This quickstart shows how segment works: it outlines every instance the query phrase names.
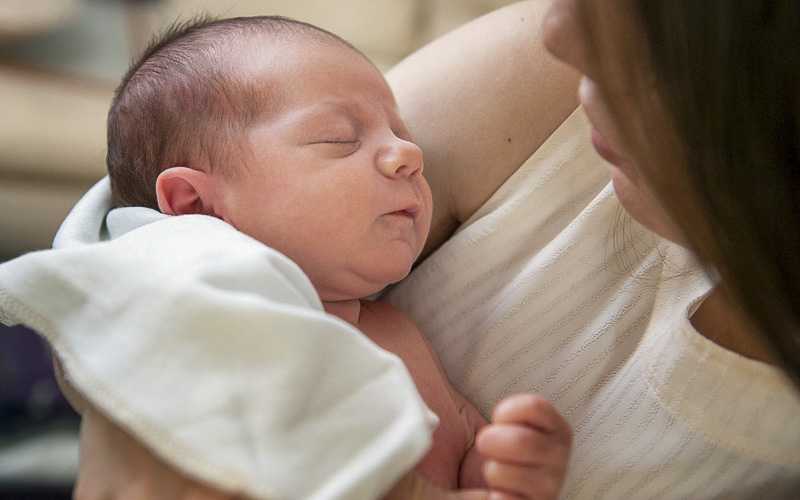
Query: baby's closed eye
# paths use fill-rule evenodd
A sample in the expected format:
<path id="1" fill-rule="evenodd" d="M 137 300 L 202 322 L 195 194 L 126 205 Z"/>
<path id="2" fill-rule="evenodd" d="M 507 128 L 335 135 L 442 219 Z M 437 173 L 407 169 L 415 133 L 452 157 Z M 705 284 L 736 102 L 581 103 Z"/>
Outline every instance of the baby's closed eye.
<path id="1" fill-rule="evenodd" d="M 323 139 L 325 140 L 316 141 L 312 143 L 313 146 L 317 146 L 321 148 L 325 151 L 325 154 L 330 154 L 331 156 L 342 157 L 351 155 L 359 149 L 361 142 L 357 139 Z"/>
<path id="2" fill-rule="evenodd" d="M 323 144 L 344 145 L 348 145 L 353 144 L 358 142 L 357 138 L 352 140 L 329 140 L 321 141 L 319 142 Z"/>

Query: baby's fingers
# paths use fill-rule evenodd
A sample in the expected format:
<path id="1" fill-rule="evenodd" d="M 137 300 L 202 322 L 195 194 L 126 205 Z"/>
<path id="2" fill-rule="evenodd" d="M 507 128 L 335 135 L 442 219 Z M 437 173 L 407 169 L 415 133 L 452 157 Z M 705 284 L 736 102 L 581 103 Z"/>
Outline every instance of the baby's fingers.
<path id="1" fill-rule="evenodd" d="M 490 424 L 481 429 L 477 437 L 476 444 L 479 452 L 488 459 L 530 467 L 553 467 L 559 469 L 566 469 L 571 450 L 571 436 L 565 436 L 543 432 L 526 426 L 514 424 Z"/>
<path id="2" fill-rule="evenodd" d="M 484 476 L 488 485 L 492 488 L 491 500 L 535 499 L 540 500 L 556 500 L 565 478 L 570 454 L 570 445 L 568 440 L 556 438 L 551 434 L 518 424 L 491 424 L 484 427 L 479 434 L 476 443 L 478 450 L 487 460 L 484 466 Z"/>
<path id="3" fill-rule="evenodd" d="M 550 434 L 571 438 L 572 430 L 569 424 L 546 398 L 537 394 L 528 394 L 524 393 L 510 396 L 505 398 L 495 407 L 492 417 L 492 423 L 499 424 L 519 424 L 528 426 Z"/>
<path id="4" fill-rule="evenodd" d="M 548 400 L 541 396 L 533 394 L 518 394 L 506 398 L 497 405 L 492 415 L 492 424 L 483 428 L 477 438 L 478 450 L 486 457 L 526 465 L 560 464 L 566 468 L 571 450 L 573 433 L 569 424 Z"/>
<path id="5" fill-rule="evenodd" d="M 494 489 L 489 499 L 508 500 L 521 498 L 556 499 L 565 478 L 572 447 L 572 430 L 568 423 L 546 399 L 538 395 L 520 394 L 504 399 L 495 409 L 491 423 L 479 431 L 476 441 L 477 450 L 487 459 L 484 470 L 486 481 Z"/>

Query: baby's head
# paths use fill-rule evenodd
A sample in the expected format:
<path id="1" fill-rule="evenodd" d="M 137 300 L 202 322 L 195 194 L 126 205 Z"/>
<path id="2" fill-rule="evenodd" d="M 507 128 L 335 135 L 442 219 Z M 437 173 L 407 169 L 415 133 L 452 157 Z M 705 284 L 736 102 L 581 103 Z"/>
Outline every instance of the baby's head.
<path id="1" fill-rule="evenodd" d="M 208 169 L 233 168 L 245 150 L 241 140 L 249 125 L 259 116 L 269 111 L 278 95 L 271 95 L 272 79 L 256 80 L 259 61 L 251 57 L 253 43 L 259 43 L 259 50 L 280 55 L 280 45 L 274 42 L 293 40 L 336 45 L 357 52 L 350 44 L 333 34 L 309 24 L 276 16 L 213 20 L 204 16 L 169 27 L 130 68 L 118 88 L 108 116 L 108 144 L 107 163 L 115 204 L 119 206 L 144 206 L 158 209 L 154 184 L 160 172 L 174 165 Z"/>
<path id="2" fill-rule="evenodd" d="M 116 202 L 120 205 L 150 206 L 171 215 L 204 214 L 221 218 L 241 231 L 287 255 L 305 271 L 325 301 L 364 297 L 405 276 L 424 245 L 431 219 L 431 193 L 422 175 L 422 156 L 399 115 L 392 92 L 379 70 L 362 54 L 338 37 L 309 25 L 281 18 L 262 17 L 206 22 L 177 29 L 156 45 L 125 79 L 110 110 L 108 167 Z"/>

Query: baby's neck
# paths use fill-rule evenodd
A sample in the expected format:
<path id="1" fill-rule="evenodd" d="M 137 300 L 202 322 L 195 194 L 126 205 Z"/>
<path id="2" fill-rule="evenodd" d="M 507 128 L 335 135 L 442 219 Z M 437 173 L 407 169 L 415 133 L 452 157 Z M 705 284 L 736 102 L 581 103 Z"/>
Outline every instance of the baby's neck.
<path id="1" fill-rule="evenodd" d="M 323 305 L 325 312 L 333 315 L 357 327 L 359 323 L 361 311 L 361 301 L 358 299 L 349 299 L 351 300 L 337 301 L 323 301 Z"/>

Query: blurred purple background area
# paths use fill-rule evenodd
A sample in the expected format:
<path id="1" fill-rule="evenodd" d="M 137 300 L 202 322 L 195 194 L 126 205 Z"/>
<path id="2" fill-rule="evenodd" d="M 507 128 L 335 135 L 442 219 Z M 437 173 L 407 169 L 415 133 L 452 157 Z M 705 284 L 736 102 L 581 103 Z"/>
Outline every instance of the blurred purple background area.
<path id="1" fill-rule="evenodd" d="M 66 500 L 70 498 L 76 470 L 79 417 L 69 405 L 57 385 L 49 348 L 42 338 L 32 331 L 22 326 L 0 326 L 0 497 L 4 500 Z"/>
<path id="2" fill-rule="evenodd" d="M 50 351 L 45 341 L 32 331 L 20 325 L 11 327 L 0 325 L 0 412 L 1 434 L 11 430 L 18 424 L 27 424 L 65 418 L 77 418 L 58 387 L 54 374 Z"/>

